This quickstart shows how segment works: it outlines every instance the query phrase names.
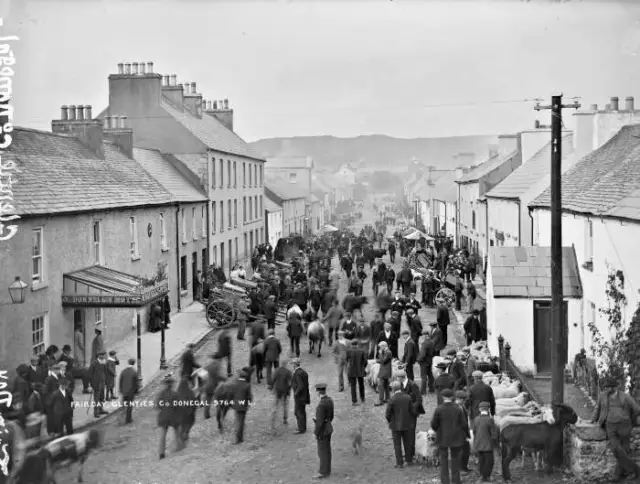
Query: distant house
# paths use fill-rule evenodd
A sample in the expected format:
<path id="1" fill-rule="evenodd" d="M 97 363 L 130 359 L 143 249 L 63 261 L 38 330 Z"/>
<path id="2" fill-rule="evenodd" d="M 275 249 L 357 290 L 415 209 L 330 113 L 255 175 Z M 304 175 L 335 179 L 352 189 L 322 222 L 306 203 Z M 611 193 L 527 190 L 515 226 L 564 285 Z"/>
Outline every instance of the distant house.
<path id="1" fill-rule="evenodd" d="M 267 157 L 266 174 L 267 178 L 280 178 L 291 184 L 295 184 L 306 189 L 309 195 L 312 190 L 312 184 L 314 165 L 313 158 L 306 156 L 280 156 L 276 157 Z"/>
<path id="2" fill-rule="evenodd" d="M 352 184 L 356 184 L 357 170 L 348 165 L 342 165 L 337 172 L 336 175 L 342 179 L 345 183 Z"/>
<path id="3" fill-rule="evenodd" d="M 265 188 L 265 196 L 277 205 L 282 206 L 283 212 L 283 238 L 293 234 L 309 234 L 309 229 L 308 225 L 309 221 L 306 205 L 308 196 L 306 189 L 298 186 L 293 186 L 281 180 L 276 180 L 272 181 L 267 181 Z"/>
<path id="4" fill-rule="evenodd" d="M 489 256 L 486 281 L 486 296 L 488 341 L 489 347 L 493 354 L 498 354 L 498 337 L 502 336 L 511 346 L 511 356 L 515 364 L 524 372 L 535 374 L 549 373 L 552 369 L 551 360 L 552 335 L 551 314 L 551 251 L 549 247 L 492 247 Z M 581 332 L 580 328 L 582 297 L 582 286 L 575 252 L 572 247 L 564 247 L 563 254 L 564 327 L 567 335 L 564 365 L 568 364 L 581 347 Z"/>
<path id="5" fill-rule="evenodd" d="M 623 126 L 611 139 L 583 158 L 562 177 L 562 236 L 563 244 L 574 246 L 579 265 L 585 300 L 580 325 L 583 341 L 581 345 L 590 354 L 592 341 L 588 323 L 595 323 L 603 335 L 608 333 L 608 322 L 598 310 L 609 305 L 605 293 L 609 270 L 622 270 L 624 275 L 627 304 L 623 318 L 627 324 L 640 301 L 640 269 L 637 246 L 640 239 L 640 137 L 640 124 Z M 534 244 L 545 247 L 549 246 L 551 239 L 550 206 L 550 189 L 546 188 L 539 196 L 529 203 L 533 219 L 533 236 Z M 612 113 L 614 120 L 618 118 L 618 113 Z M 597 113 L 591 113 L 592 120 Z"/>
<path id="6" fill-rule="evenodd" d="M 275 250 L 275 248 L 279 239 L 283 237 L 284 230 L 283 223 L 283 207 L 267 196 L 265 200 L 266 233 L 267 243 L 268 241 Z"/>

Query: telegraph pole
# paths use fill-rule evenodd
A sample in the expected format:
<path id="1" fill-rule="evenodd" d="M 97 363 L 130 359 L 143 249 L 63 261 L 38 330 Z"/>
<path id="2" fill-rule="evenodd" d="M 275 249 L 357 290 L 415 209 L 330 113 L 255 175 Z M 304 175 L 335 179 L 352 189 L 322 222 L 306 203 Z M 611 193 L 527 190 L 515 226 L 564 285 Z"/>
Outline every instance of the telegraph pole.
<path id="1" fill-rule="evenodd" d="M 562 254 L 562 205 L 561 192 L 562 170 L 562 108 L 579 108 L 580 104 L 576 101 L 572 104 L 562 105 L 562 94 L 551 97 L 551 106 L 541 106 L 537 104 L 534 109 L 538 111 L 551 109 L 551 135 L 552 139 L 551 162 L 551 287 L 552 294 L 551 317 L 551 339 L 552 351 L 551 355 L 552 377 L 552 404 L 557 405 L 564 403 L 564 374 L 567 339 L 567 328 L 565 328 L 563 287 Z"/>

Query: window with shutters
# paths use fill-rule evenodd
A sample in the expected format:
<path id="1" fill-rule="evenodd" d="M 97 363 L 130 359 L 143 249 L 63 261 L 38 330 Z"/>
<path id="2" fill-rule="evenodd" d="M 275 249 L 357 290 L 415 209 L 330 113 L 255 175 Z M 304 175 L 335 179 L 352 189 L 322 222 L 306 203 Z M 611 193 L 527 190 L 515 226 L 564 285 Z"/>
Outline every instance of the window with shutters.
<path id="1" fill-rule="evenodd" d="M 35 283 L 41 283 L 44 281 L 43 264 L 43 228 L 37 228 L 32 230 L 32 281 Z"/>
<path id="2" fill-rule="evenodd" d="M 192 207 L 192 229 L 191 233 L 192 237 L 193 240 L 197 239 L 197 229 L 196 218 L 197 212 L 196 207 Z"/>
<path id="3" fill-rule="evenodd" d="M 254 186 L 257 187 L 258 185 L 258 176 L 257 165 L 254 165 Z"/>
<path id="4" fill-rule="evenodd" d="M 248 199 L 248 210 L 249 208 L 248 220 L 251 221 L 253 220 L 252 207 L 252 199 L 250 196 Z"/>
<path id="5" fill-rule="evenodd" d="M 201 208 L 201 238 L 205 238 L 206 236 L 206 207 L 203 205 Z"/>
<path id="6" fill-rule="evenodd" d="M 217 204 L 214 200 L 214 202 L 212 202 L 212 211 L 211 209 L 212 219 L 211 223 L 212 229 L 212 234 L 216 234 L 217 224 Z"/>
<path id="7" fill-rule="evenodd" d="M 231 162 L 229 159 L 227 162 L 227 176 L 228 182 L 227 184 L 228 188 L 231 188 L 232 184 L 232 179 Z"/>
<path id="8" fill-rule="evenodd" d="M 99 221 L 95 221 L 93 224 L 93 246 L 94 258 L 95 264 L 100 265 L 102 260 L 102 255 L 101 232 L 101 227 Z"/>
<path id="9" fill-rule="evenodd" d="M 243 187 L 246 187 L 246 162 L 243 162 L 242 169 L 243 167 Z"/>
<path id="10" fill-rule="evenodd" d="M 211 186 L 212 188 L 216 188 L 216 162 L 215 158 L 212 158 L 211 163 L 211 175 L 212 179 L 211 182 Z"/>
<path id="11" fill-rule="evenodd" d="M 247 203 L 246 196 L 244 196 L 243 199 L 243 223 L 246 223 L 247 221 Z"/>
<path id="12" fill-rule="evenodd" d="M 222 201 L 220 201 L 220 232 L 224 232 L 224 202 Z"/>
<path id="13" fill-rule="evenodd" d="M 260 219 L 260 216 L 258 210 L 258 198 L 257 194 L 254 198 L 255 217 L 256 219 Z"/>
<path id="14" fill-rule="evenodd" d="M 45 353 L 46 348 L 49 344 L 48 337 L 48 314 L 43 314 L 32 319 L 32 356 L 38 356 Z"/>
<path id="15" fill-rule="evenodd" d="M 233 181 L 234 179 L 233 185 L 235 189 L 237 186 L 237 163 L 235 160 L 233 163 Z"/>
<path id="16" fill-rule="evenodd" d="M 140 258 L 139 254 L 138 237 L 137 222 L 136 217 L 130 217 L 130 253 L 132 259 L 136 260 Z"/>
<path id="17" fill-rule="evenodd" d="M 224 188 L 224 160 L 220 159 L 222 160 L 219 160 L 219 167 L 220 188 Z"/>

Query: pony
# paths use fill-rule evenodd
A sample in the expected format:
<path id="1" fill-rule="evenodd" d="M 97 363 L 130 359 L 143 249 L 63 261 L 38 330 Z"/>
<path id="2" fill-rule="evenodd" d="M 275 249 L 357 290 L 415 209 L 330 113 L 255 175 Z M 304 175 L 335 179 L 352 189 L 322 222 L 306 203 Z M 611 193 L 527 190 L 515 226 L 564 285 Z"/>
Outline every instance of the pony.
<path id="1" fill-rule="evenodd" d="M 315 320 L 308 325 L 307 333 L 309 340 L 309 354 L 312 354 L 315 348 L 316 341 L 318 344 L 318 357 L 321 357 L 321 349 L 322 345 L 325 340 L 325 328 L 323 324 L 319 320 Z"/>
<path id="2" fill-rule="evenodd" d="M 552 406 L 554 424 L 544 422 L 532 424 L 515 424 L 504 427 L 500 433 L 500 438 L 502 457 L 502 473 L 504 481 L 510 481 L 511 477 L 509 467 L 510 463 L 520 454 L 523 449 L 543 451 L 546 470 L 547 474 L 553 472 L 553 466 L 558 466 L 562 464 L 563 454 L 562 450 L 564 429 L 567 424 L 575 424 L 578 419 L 576 412 L 569 405 L 561 404 Z"/>

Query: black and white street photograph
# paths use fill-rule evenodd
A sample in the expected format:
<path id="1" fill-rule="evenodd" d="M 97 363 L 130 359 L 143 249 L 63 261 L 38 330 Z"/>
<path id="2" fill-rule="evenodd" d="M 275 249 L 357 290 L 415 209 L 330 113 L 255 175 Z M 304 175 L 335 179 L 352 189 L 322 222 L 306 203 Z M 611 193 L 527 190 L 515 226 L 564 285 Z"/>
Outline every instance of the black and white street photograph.
<path id="1" fill-rule="evenodd" d="M 501 481 L 520 484 L 581 484 L 640 483 L 640 119 L 640 0 L 0 0 L 0 484 L 345 484 L 472 484 Z"/>

